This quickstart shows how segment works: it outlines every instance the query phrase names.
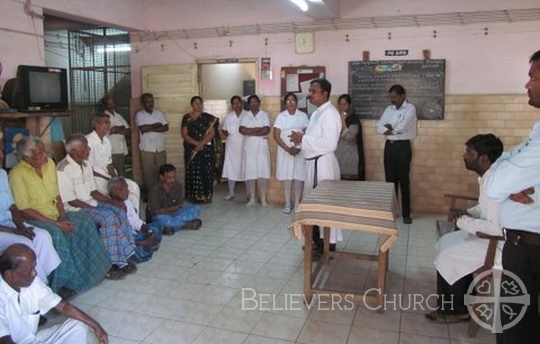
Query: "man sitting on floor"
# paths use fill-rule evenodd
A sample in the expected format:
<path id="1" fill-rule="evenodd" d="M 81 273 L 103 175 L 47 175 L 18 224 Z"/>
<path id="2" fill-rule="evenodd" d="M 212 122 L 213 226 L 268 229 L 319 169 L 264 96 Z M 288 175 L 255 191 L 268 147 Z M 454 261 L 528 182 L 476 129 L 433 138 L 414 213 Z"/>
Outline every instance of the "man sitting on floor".
<path id="1" fill-rule="evenodd" d="M 109 196 L 116 201 L 121 210 L 126 213 L 127 218 L 133 232 L 135 240 L 137 262 L 143 262 L 148 261 L 152 256 L 154 251 L 158 250 L 162 237 L 163 228 L 160 223 L 154 222 L 147 224 L 141 220 L 132 204 L 128 199 L 129 192 L 127 183 L 123 177 L 112 177 L 108 183 Z"/>
<path id="2" fill-rule="evenodd" d="M 36 256 L 30 247 L 23 244 L 15 244 L 8 247 L 0 256 L 0 343 L 41 343 L 45 344 L 80 343 L 87 343 L 91 336 L 88 326 L 93 329 L 99 343 L 104 344 L 108 343 L 108 335 L 98 322 L 82 311 L 69 303 L 56 294 L 36 276 Z M 41 315 L 45 314 L 52 308 L 69 319 L 61 324 L 38 331 L 38 322 Z"/>
<path id="3" fill-rule="evenodd" d="M 66 141 L 66 150 L 68 154 L 57 166 L 58 179 L 60 194 L 63 200 L 65 209 L 73 211 L 80 211 L 90 216 L 98 226 L 102 241 L 108 253 L 113 266 L 109 273 L 108 278 L 115 279 L 124 277 L 126 273 L 131 273 L 137 271 L 135 260 L 129 258 L 135 258 L 135 245 L 133 236 L 125 213 L 116 206 L 117 202 L 97 191 L 94 179 L 92 175 L 92 167 L 87 160 L 90 150 L 86 137 L 81 134 L 71 134 Z"/>
<path id="4" fill-rule="evenodd" d="M 437 245 L 437 255 L 435 261 L 437 272 L 438 309 L 425 316 L 438 323 L 450 323 L 462 321 L 468 321 L 470 317 L 464 301 L 464 297 L 473 278 L 472 274 L 484 264 L 485 255 L 489 244 L 489 240 L 477 238 L 476 232 L 480 231 L 490 235 L 502 236 L 502 228 L 499 222 L 499 203 L 487 197 L 484 192 L 484 182 L 489 175 L 489 168 L 501 155 L 503 151 L 503 143 L 492 134 L 480 134 L 471 138 L 465 143 L 466 150 L 463 156 L 466 168 L 478 174 L 479 191 L 479 204 L 461 213 L 455 212 L 456 225 L 460 230 L 449 233 L 441 237 Z M 496 257 L 496 262 L 500 262 L 502 247 L 501 241 Z"/>
<path id="5" fill-rule="evenodd" d="M 183 205 L 183 189 L 181 183 L 176 178 L 176 168 L 170 164 L 165 164 L 159 167 L 160 181 L 151 188 L 148 195 L 147 218 L 160 223 L 164 228 L 164 235 L 172 235 L 176 231 L 183 229 L 190 229 L 197 230 L 202 226 L 202 221 L 197 218 L 201 210 L 200 206 L 192 204 Z"/>
<path id="6" fill-rule="evenodd" d="M 100 114 L 93 117 L 92 121 L 93 131 L 86 136 L 89 145 L 91 149 L 88 159 L 93 169 L 96 186 L 98 191 L 103 194 L 107 194 L 107 183 L 110 178 L 119 175 L 114 167 L 112 157 L 112 146 L 108 136 L 111 128 L 110 117 L 105 114 Z M 130 191 L 129 198 L 138 213 L 140 204 L 140 187 L 132 180 L 126 179 Z"/>

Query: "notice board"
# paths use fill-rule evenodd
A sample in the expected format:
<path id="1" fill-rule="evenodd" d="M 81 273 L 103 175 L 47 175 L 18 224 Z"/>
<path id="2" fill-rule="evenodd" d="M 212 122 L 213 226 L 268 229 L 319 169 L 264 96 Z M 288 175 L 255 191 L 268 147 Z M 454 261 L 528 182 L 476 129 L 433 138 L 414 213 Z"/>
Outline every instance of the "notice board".
<path id="1" fill-rule="evenodd" d="M 445 59 L 432 60 L 356 61 L 349 61 L 349 72 L 348 90 L 353 100 L 355 113 L 362 119 L 379 119 L 385 109 L 389 104 L 388 89 L 395 84 L 401 84 L 407 92 L 407 100 L 416 106 L 417 118 L 421 120 L 439 120 L 444 119 L 445 71 Z"/>
<path id="2" fill-rule="evenodd" d="M 300 66 L 298 67 L 282 67 L 281 72 L 281 100 L 288 93 L 295 93 L 298 99 L 297 109 L 309 113 L 313 112 L 316 108 L 308 100 L 310 81 L 319 78 L 325 78 L 325 66 Z M 281 110 L 285 111 L 285 106 L 282 100 L 281 105 Z"/>

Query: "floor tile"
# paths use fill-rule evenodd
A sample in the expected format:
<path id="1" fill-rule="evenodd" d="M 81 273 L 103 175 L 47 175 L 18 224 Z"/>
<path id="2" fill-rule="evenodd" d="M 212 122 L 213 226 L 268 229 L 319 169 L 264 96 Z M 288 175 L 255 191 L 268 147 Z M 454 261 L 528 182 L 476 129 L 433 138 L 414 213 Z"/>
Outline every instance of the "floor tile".
<path id="1" fill-rule="evenodd" d="M 266 337 L 295 341 L 303 327 L 305 320 L 300 318 L 285 316 L 269 313 L 265 313 L 260 320 L 252 332 L 254 334 Z"/>
<path id="2" fill-rule="evenodd" d="M 347 344 L 356 344 L 360 343 L 365 344 L 399 344 L 399 333 L 397 332 L 388 331 L 383 329 L 368 328 L 358 327 L 353 327 L 350 333 Z"/>
<path id="3" fill-rule="evenodd" d="M 246 338 L 247 338 L 248 334 L 244 333 L 230 331 L 208 327 L 201 333 L 199 335 L 193 343 L 194 344 L 206 344 L 210 343 L 215 344 L 234 344 L 243 343 Z"/>
<path id="4" fill-rule="evenodd" d="M 250 333 L 264 313 L 263 311 L 255 309 L 251 310 L 243 310 L 239 308 L 232 306 L 228 306 L 223 308 L 210 324 L 210 326 L 225 329 L 229 329 L 234 331 Z"/>
<path id="5" fill-rule="evenodd" d="M 494 336 L 483 329 L 474 339 L 466 336 L 466 324 L 439 325 L 427 321 L 423 315 L 430 310 L 412 309 L 408 296 L 416 294 L 426 297 L 436 291 L 434 260 L 435 252 L 435 220 L 441 215 L 415 214 L 414 224 L 405 227 L 398 219 L 399 240 L 390 250 L 386 295 L 389 300 L 383 313 L 376 312 L 363 303 L 355 303 L 354 309 L 328 310 L 329 303 L 313 303 L 306 305 L 303 301 L 303 242 L 291 237 L 287 228 L 294 215 L 285 216 L 277 206 L 245 208 L 242 191 L 234 201 L 223 201 L 225 184 L 220 184 L 216 190 L 214 203 L 202 206 L 203 226 L 200 231 L 181 231 L 170 237 L 164 237 L 161 247 L 150 261 L 139 265 L 138 272 L 120 281 L 104 281 L 91 290 L 76 296 L 72 301 L 101 322 L 110 335 L 111 343 L 121 344 L 146 343 L 231 343 L 260 344 L 307 343 L 389 344 L 430 343 L 438 344 L 463 343 L 494 343 Z M 352 260 L 334 260 L 328 270 L 327 286 L 346 292 L 361 291 L 376 287 L 377 267 L 375 262 Z M 376 235 L 358 232 L 344 232 L 344 241 L 338 244 L 338 249 L 371 254 L 376 252 Z M 399 294 L 402 298 L 401 303 L 391 302 Z"/>
<path id="6" fill-rule="evenodd" d="M 173 321 L 166 321 L 149 336 L 145 340 L 142 344 L 168 344 L 172 343 L 179 344 L 184 344 L 192 343 L 199 334 L 204 330 L 204 326 L 189 324 Z"/>
<path id="7" fill-rule="evenodd" d="M 305 324 L 299 337 L 297 342 L 309 344 L 324 344 L 328 343 L 339 344 L 347 344 L 348 333 L 350 330 L 350 326 L 331 323 L 324 321 L 317 321 L 308 319 Z"/>

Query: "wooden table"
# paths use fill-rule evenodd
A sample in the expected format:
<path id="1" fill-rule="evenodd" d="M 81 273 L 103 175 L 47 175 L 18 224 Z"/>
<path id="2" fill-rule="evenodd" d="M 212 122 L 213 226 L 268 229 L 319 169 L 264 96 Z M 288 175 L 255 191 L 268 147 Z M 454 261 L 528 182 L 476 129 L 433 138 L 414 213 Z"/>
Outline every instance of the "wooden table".
<path id="1" fill-rule="evenodd" d="M 385 291 L 389 249 L 399 239 L 395 221 L 398 208 L 393 184 L 382 182 L 336 181 L 323 181 L 304 199 L 298 208 L 290 228 L 294 236 L 301 240 L 305 240 L 304 276 L 304 290 L 306 302 L 310 303 L 314 294 L 337 295 L 344 297 L 352 294 L 355 301 L 372 301 L 381 307 Z M 328 264 L 330 257 L 338 259 L 358 259 L 374 261 L 378 261 L 378 286 L 380 293 L 376 295 L 366 295 L 352 292 L 348 293 L 325 289 L 323 285 L 314 285 L 318 280 L 323 267 Z M 349 230 L 375 233 L 379 235 L 378 248 L 378 254 L 362 254 L 342 252 L 329 252 L 329 245 L 330 227 L 334 227 Z M 324 229 L 324 253 L 316 267 L 312 269 L 312 229 L 315 224 Z"/>

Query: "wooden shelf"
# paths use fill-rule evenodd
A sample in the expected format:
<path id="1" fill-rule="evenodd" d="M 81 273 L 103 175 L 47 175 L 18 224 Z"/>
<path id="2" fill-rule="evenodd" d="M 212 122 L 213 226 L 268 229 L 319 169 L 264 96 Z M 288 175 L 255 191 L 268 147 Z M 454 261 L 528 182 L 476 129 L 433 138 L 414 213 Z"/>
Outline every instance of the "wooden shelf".
<path id="1" fill-rule="evenodd" d="M 32 135 L 41 137 L 49 127 L 55 117 L 67 117 L 72 115 L 73 111 L 51 111 L 49 112 L 22 112 L 0 113 L 0 127 L 7 123 L 13 125 L 11 122 L 17 122 L 19 126 L 26 126 Z M 47 137 L 44 141 L 48 142 Z M 42 118 L 44 122 L 42 126 Z"/>
<path id="2" fill-rule="evenodd" d="M 56 112 L 3 112 L 5 113 L 0 112 L 0 119 L 11 119 L 24 118 L 47 117 L 67 117 L 72 115 L 72 111 L 58 111 Z"/>

